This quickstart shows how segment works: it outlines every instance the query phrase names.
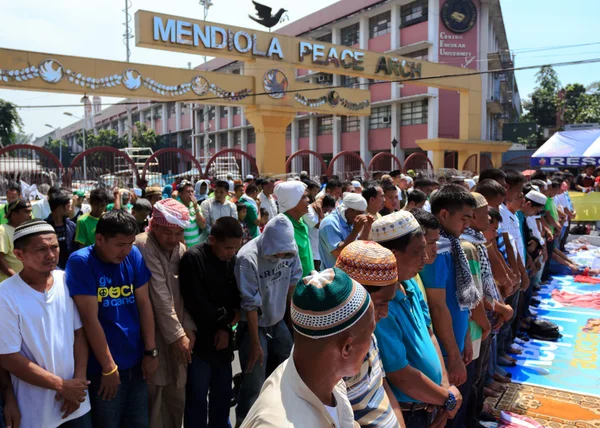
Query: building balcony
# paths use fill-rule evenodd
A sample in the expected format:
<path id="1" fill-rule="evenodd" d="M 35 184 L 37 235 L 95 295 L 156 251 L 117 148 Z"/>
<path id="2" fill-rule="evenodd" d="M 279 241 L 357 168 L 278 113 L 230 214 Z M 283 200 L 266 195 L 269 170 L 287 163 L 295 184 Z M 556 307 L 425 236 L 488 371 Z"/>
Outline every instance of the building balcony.
<path id="1" fill-rule="evenodd" d="M 407 45 L 394 49 L 389 50 L 385 53 L 390 55 L 401 56 L 414 52 L 426 49 L 428 49 L 433 46 L 433 42 L 426 40 L 421 41 Z"/>
<path id="2" fill-rule="evenodd" d="M 497 114 L 501 114 L 504 112 L 504 108 L 499 98 L 492 96 L 492 98 L 487 100 L 487 109 L 490 113 Z"/>
<path id="3" fill-rule="evenodd" d="M 497 51 L 495 52 L 488 52 L 488 68 L 491 70 L 500 70 L 505 68 L 509 68 L 513 66 L 513 62 L 510 53 Z"/>

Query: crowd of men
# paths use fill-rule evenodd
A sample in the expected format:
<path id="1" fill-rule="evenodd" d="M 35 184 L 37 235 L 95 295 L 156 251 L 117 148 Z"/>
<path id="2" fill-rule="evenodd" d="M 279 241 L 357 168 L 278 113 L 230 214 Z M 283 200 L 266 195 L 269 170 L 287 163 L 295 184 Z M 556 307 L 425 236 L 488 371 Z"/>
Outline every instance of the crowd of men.
<path id="1" fill-rule="evenodd" d="M 595 274 L 575 264 L 562 251 L 571 219 L 576 215 L 566 190 L 573 182 L 573 174 L 537 172 L 529 182 L 519 171 L 488 169 L 472 180 L 461 177 L 412 177 L 396 171 L 367 180 L 340 181 L 336 176 L 316 183 L 306 175 L 285 181 L 248 176 L 244 183 L 228 180 L 180 180 L 163 188 L 150 185 L 141 191 L 94 189 L 89 194 L 50 188 L 45 200 L 33 204 L 47 204 L 48 213 L 39 215 L 15 184 L 6 191 L 7 204 L 0 208 L 0 389 L 4 414 L 0 420 L 8 427 L 272 427 L 475 427 L 494 417 L 484 403 L 486 396 L 498 396 L 512 380 L 503 367 L 514 365 L 535 313 L 530 310 L 536 292 L 551 273 Z M 237 349 L 243 374 L 234 377 L 232 363 Z M 236 421 L 229 421 L 230 407 L 236 404 Z"/>

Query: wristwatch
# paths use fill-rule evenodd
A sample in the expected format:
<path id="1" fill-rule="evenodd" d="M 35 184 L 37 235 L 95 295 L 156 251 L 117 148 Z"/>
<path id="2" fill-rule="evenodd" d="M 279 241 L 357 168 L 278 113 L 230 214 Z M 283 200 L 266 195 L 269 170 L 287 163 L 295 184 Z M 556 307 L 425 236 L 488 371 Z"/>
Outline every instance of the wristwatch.
<path id="1" fill-rule="evenodd" d="M 449 391 L 448 392 L 449 396 L 444 405 L 445 410 L 449 411 L 449 412 L 453 411 L 456 407 L 456 399 L 453 393 Z"/>
<path id="2" fill-rule="evenodd" d="M 155 348 L 153 349 L 144 351 L 144 356 L 152 357 L 153 358 L 157 358 L 159 353 L 158 351 L 159 350 Z"/>

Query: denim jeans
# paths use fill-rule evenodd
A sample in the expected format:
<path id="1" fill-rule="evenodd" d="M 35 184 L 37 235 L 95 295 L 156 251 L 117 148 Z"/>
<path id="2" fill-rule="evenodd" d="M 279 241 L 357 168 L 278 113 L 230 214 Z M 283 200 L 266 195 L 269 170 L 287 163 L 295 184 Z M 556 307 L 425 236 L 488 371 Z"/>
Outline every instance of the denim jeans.
<path id="1" fill-rule="evenodd" d="M 91 413 L 94 428 L 147 428 L 149 423 L 148 411 L 148 387 L 142 375 L 141 364 L 130 369 L 124 370 L 119 370 L 120 379 L 120 383 L 117 394 L 113 399 L 105 401 L 98 394 L 102 375 L 90 375 L 90 381 L 89 392 L 91 404 Z"/>
<path id="2" fill-rule="evenodd" d="M 432 413 L 428 412 L 429 411 L 422 409 L 424 410 L 412 411 L 402 411 L 403 416 L 406 428 L 426 428 L 430 426 Z"/>
<path id="3" fill-rule="evenodd" d="M 250 372 L 245 372 L 252 344 L 250 335 L 248 331 L 248 326 L 246 322 L 240 322 L 237 331 L 237 341 L 239 348 L 239 354 L 241 367 L 244 372 L 242 379 L 236 412 L 236 420 L 240 425 L 243 420 L 258 397 L 266 376 L 266 372 L 267 360 L 270 353 L 274 354 L 278 361 L 278 365 L 289 357 L 293 344 L 292 336 L 285 322 L 282 320 L 275 325 L 268 327 L 259 327 L 258 331 L 260 343 L 263 351 L 263 361 L 256 363 Z"/>
<path id="4" fill-rule="evenodd" d="M 60 425 L 59 428 L 92 428 L 92 421 L 91 412 L 89 412 L 84 415 L 76 419 L 67 422 Z"/>
<path id="5" fill-rule="evenodd" d="M 188 368 L 188 375 L 186 389 L 186 400 L 184 416 L 184 428 L 230 428 L 229 415 L 232 394 L 232 366 L 230 361 L 221 361 L 217 360 L 209 362 L 197 355 L 193 354 L 191 363 Z"/>

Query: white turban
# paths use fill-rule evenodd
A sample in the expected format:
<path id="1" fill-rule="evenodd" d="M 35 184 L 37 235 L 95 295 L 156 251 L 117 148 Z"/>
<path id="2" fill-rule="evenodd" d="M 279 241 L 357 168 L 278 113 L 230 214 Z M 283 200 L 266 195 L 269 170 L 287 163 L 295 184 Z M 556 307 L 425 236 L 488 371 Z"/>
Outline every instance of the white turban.
<path id="1" fill-rule="evenodd" d="M 368 205 L 366 200 L 359 194 L 347 192 L 348 193 L 344 193 L 343 198 L 342 204 L 348 208 L 353 209 L 357 211 L 366 211 Z"/>
<path id="2" fill-rule="evenodd" d="M 306 184 L 296 181 L 286 181 L 288 182 L 283 182 L 277 185 L 274 190 L 274 194 L 279 204 L 280 213 L 284 213 L 298 205 L 304 194 L 306 188 Z"/>

